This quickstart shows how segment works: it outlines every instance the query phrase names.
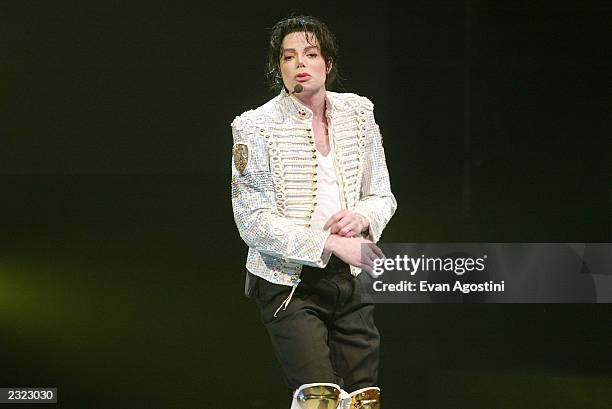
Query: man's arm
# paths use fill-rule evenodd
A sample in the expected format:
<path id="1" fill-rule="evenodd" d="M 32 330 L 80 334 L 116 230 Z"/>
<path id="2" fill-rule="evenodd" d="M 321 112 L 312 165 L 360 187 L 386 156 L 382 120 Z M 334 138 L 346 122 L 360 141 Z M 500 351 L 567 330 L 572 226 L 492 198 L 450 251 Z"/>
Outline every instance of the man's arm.
<path id="1" fill-rule="evenodd" d="M 375 243 L 379 241 L 382 232 L 396 210 L 397 204 L 394 196 L 391 191 L 389 178 L 384 151 L 382 144 L 382 139 L 379 128 L 375 121 L 372 102 L 363 97 L 365 108 L 367 112 L 367 132 L 362 183 L 361 188 L 361 197 L 352 211 L 363 216 L 368 220 L 368 238 Z"/>
<path id="2" fill-rule="evenodd" d="M 252 120 L 241 115 L 232 122 L 232 129 L 234 144 L 234 151 L 239 151 L 232 162 L 232 179 L 231 183 L 233 214 L 241 237 L 248 246 L 261 252 L 285 259 L 290 262 L 320 267 L 323 266 L 322 255 L 329 232 L 318 232 L 295 224 L 280 214 L 277 210 L 273 180 L 270 170 L 268 152 L 263 135 L 267 130 L 254 124 Z"/>

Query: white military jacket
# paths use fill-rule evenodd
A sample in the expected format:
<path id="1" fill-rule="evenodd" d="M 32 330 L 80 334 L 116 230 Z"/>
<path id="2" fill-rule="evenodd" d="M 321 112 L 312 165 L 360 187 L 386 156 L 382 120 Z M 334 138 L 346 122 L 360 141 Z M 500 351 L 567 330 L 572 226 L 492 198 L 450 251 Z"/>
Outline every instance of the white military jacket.
<path id="1" fill-rule="evenodd" d="M 249 247 L 246 268 L 253 274 L 273 283 L 296 287 L 300 281 L 299 276 L 303 265 L 325 267 L 331 255 L 323 249 L 330 232 L 310 229 L 310 223 L 317 199 L 317 159 L 312 130 L 312 112 L 296 98 L 283 91 L 279 95 L 257 109 L 248 111 L 235 118 L 231 125 L 234 143 L 231 187 L 234 217 L 241 237 Z M 327 92 L 326 99 L 329 141 L 337 174 L 342 207 L 363 215 L 370 223 L 368 239 L 377 242 L 396 208 L 396 201 L 391 191 L 380 132 L 374 118 L 373 105 L 367 98 L 348 93 Z M 361 270 L 351 266 L 352 275 L 357 275 Z"/>

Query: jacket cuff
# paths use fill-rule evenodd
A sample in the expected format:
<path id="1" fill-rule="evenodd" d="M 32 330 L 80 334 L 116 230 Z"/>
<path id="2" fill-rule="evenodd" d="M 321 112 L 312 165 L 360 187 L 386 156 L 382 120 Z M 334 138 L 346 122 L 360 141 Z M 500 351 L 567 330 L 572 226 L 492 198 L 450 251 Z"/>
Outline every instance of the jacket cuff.
<path id="1" fill-rule="evenodd" d="M 289 261 L 295 262 L 301 264 L 321 268 L 325 267 L 331 256 L 331 252 L 325 251 L 325 244 L 327 240 L 331 233 L 328 231 L 323 231 L 312 234 L 315 236 L 315 243 L 312 251 L 308 254 L 313 256 L 303 259 L 289 259 Z"/>
<path id="2" fill-rule="evenodd" d="M 353 212 L 362 216 L 368 220 L 369 226 L 368 234 L 366 238 L 374 243 L 378 242 L 381 236 L 382 232 L 380 228 L 376 224 L 373 218 L 368 215 L 368 213 L 362 210 L 354 209 Z"/>

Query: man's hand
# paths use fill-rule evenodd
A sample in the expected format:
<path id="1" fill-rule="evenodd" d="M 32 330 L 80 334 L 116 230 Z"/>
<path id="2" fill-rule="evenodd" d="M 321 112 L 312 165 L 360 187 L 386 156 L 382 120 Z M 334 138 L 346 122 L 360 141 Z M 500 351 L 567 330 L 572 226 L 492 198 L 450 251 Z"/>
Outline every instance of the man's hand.
<path id="1" fill-rule="evenodd" d="M 324 230 L 330 229 L 330 233 L 339 235 L 345 237 L 353 237 L 358 236 L 363 232 L 369 230 L 369 221 L 364 216 L 345 209 L 336 213 L 327 221 L 323 227 Z"/>
<path id="2" fill-rule="evenodd" d="M 325 249 L 331 252 L 345 262 L 353 266 L 361 268 L 371 275 L 373 270 L 374 260 L 380 258 L 384 258 L 384 255 L 379 247 L 372 242 L 361 237 L 343 237 L 338 235 L 332 234 L 328 238 L 325 244 Z"/>

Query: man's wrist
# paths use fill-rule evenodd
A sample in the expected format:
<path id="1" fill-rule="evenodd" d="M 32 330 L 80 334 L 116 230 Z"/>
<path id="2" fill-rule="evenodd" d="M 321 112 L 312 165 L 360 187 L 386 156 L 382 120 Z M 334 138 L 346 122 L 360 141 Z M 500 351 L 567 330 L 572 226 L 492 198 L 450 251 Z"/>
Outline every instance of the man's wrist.
<path id="1" fill-rule="evenodd" d="M 363 215 L 358 213 L 355 213 L 358 218 L 359 216 L 359 218 L 361 222 L 361 232 L 366 232 L 368 231 L 370 226 L 369 219 Z"/>
<path id="2" fill-rule="evenodd" d="M 336 234 L 330 234 L 328 237 L 324 246 L 324 249 L 333 253 L 335 253 L 337 249 L 339 240 L 343 238 L 342 237 Z"/>

